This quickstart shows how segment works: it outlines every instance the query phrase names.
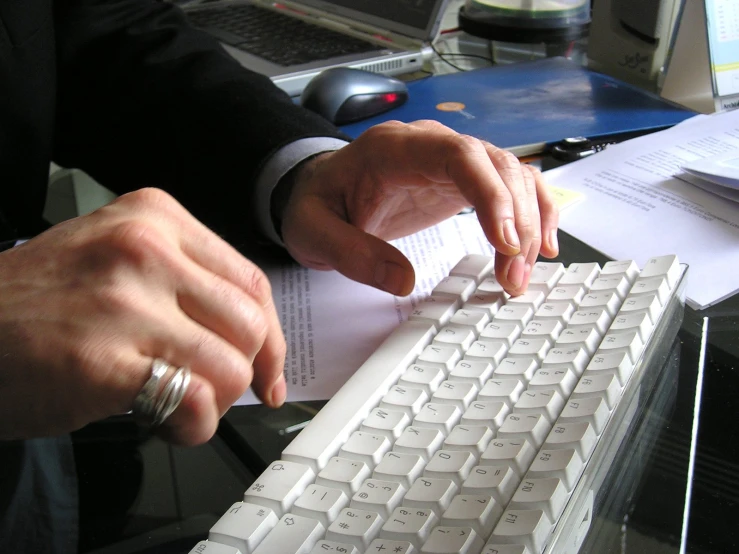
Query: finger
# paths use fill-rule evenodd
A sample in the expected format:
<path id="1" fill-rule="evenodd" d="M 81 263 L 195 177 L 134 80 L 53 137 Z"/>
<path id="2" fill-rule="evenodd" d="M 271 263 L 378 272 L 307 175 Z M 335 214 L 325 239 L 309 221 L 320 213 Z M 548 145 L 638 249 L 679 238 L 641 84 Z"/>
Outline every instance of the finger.
<path id="1" fill-rule="evenodd" d="M 194 446 L 205 443 L 212 438 L 217 429 L 220 415 L 216 408 L 215 395 L 210 383 L 197 374 L 192 374 L 189 386 L 179 406 L 156 431 L 159 436 L 175 444 L 186 446 Z"/>
<path id="2" fill-rule="evenodd" d="M 276 310 L 273 303 L 269 281 L 261 270 L 195 218 L 168 194 L 156 189 L 144 189 L 120 197 L 117 203 L 152 213 L 159 222 L 163 222 L 166 227 L 176 229 L 173 241 L 178 248 L 196 263 L 240 288 L 260 305 L 266 317 L 267 332 L 262 346 L 254 360 L 254 391 L 267 405 L 278 406 L 284 402 L 285 383 L 282 371 L 285 354 L 285 344 Z"/>
<path id="3" fill-rule="evenodd" d="M 514 255 L 520 251 L 520 243 L 516 229 L 516 213 L 511 192 L 499 173 L 510 174 L 510 187 L 516 190 L 523 188 L 523 180 L 519 169 L 518 174 L 511 170 L 518 167 L 518 160 L 511 154 L 496 148 L 497 168 L 493 163 L 490 155 L 479 139 L 457 133 L 437 122 L 423 121 L 407 125 L 397 124 L 375 126 L 343 150 L 354 147 L 360 149 L 364 143 L 384 142 L 393 146 L 378 152 L 376 148 L 366 148 L 382 158 L 371 165 L 378 168 L 387 182 L 401 182 L 408 176 L 421 175 L 428 181 L 453 185 L 466 204 L 475 207 L 486 236 L 496 250 L 508 255 Z"/>
<path id="4" fill-rule="evenodd" d="M 531 167 L 526 165 L 521 165 L 521 171 L 524 179 L 526 199 L 528 203 L 529 221 L 530 242 L 526 251 L 522 248 L 522 252 L 526 257 L 526 263 L 529 268 L 533 266 L 536 261 L 539 254 L 542 242 L 542 238 L 541 219 L 537 194 L 537 188 L 535 175 Z"/>
<path id="5" fill-rule="evenodd" d="M 182 250 L 196 262 L 232 283 L 247 294 L 254 302 L 262 318 L 259 322 L 252 322 L 262 328 L 254 339 L 262 339 L 261 347 L 254 356 L 254 380 L 252 386 L 258 397 L 269 406 L 277 407 L 284 403 L 286 391 L 283 371 L 286 349 L 284 337 L 272 296 L 270 283 L 265 274 L 255 265 L 247 260 L 229 245 L 209 231 L 183 238 Z"/>
<path id="6" fill-rule="evenodd" d="M 301 263 L 310 267 L 321 269 L 333 268 L 351 279 L 397 295 L 407 295 L 413 290 L 415 279 L 414 271 L 411 264 L 401 252 L 387 242 L 365 232 L 346 222 L 316 199 L 306 199 L 302 209 L 283 224 L 283 231 L 291 253 Z M 322 221 L 321 226 L 312 225 L 311 221 Z M 309 258 L 302 252 L 310 252 Z"/>
<path id="7" fill-rule="evenodd" d="M 536 167 L 528 166 L 534 176 L 535 180 L 541 222 L 542 236 L 542 246 L 541 253 L 546 257 L 551 258 L 556 257 L 559 253 L 559 247 L 557 235 L 559 216 L 559 209 L 551 189 L 546 182 L 541 172 Z"/>

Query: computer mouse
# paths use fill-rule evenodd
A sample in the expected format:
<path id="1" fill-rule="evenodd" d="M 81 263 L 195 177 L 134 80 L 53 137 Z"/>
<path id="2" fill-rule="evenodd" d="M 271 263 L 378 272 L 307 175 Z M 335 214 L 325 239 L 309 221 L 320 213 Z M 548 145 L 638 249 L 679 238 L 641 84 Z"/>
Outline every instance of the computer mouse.
<path id="1" fill-rule="evenodd" d="M 350 68 L 331 68 L 321 72 L 307 84 L 301 96 L 301 105 L 321 115 L 330 121 L 338 125 L 359 121 L 390 110 L 405 103 L 408 98 L 408 89 L 405 83 L 399 79 L 368 71 Z"/>

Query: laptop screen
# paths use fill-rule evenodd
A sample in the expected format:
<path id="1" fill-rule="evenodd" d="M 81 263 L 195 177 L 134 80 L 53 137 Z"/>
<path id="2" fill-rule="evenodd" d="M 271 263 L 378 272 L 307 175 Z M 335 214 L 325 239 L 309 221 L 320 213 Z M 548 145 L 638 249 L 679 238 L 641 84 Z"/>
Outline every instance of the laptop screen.
<path id="1" fill-rule="evenodd" d="M 429 40 L 435 36 L 443 14 L 441 10 L 446 4 L 447 0 L 295 0 L 294 3 L 307 5 L 353 21 L 384 29 L 422 40 Z"/>

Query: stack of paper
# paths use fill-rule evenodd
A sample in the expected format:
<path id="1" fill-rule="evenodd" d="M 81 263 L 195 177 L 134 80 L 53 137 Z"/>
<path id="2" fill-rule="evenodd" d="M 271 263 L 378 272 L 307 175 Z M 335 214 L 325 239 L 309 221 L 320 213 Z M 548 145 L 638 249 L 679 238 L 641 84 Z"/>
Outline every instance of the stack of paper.
<path id="1" fill-rule="evenodd" d="M 693 308 L 702 309 L 715 304 L 739 291 L 739 224 L 739 205 L 687 182 L 685 167 L 702 167 L 703 161 L 718 155 L 727 155 L 726 160 L 739 158 L 739 109 L 707 116 L 697 116 L 672 128 L 615 145 L 577 162 L 546 172 L 548 183 L 585 194 L 582 201 L 562 212 L 559 225 L 563 230 L 613 259 L 634 259 L 641 267 L 651 255 L 677 254 L 680 260 L 690 266 L 687 289 L 687 302 Z M 728 175 L 734 162 L 728 162 L 723 172 Z M 716 174 L 716 164 L 712 164 L 711 174 Z M 736 191 L 722 185 L 724 191 Z"/>
<path id="2" fill-rule="evenodd" d="M 739 149 L 732 148 L 730 151 L 706 158 L 696 160 L 683 164 L 682 168 L 686 173 L 679 177 L 705 190 L 735 202 L 739 202 Z"/>

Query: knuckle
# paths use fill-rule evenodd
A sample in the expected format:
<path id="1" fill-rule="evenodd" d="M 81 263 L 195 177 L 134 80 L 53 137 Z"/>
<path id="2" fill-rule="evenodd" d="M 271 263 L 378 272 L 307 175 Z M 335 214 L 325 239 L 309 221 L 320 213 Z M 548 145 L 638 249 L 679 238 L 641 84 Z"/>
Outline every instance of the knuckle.
<path id="1" fill-rule="evenodd" d="M 265 273 L 259 268 L 255 266 L 248 266 L 244 268 L 243 281 L 247 292 L 263 307 L 271 306 L 272 302 L 272 287 Z"/>
<path id="2" fill-rule="evenodd" d="M 169 208 L 177 204 L 176 200 L 168 193 L 161 189 L 150 187 L 146 187 L 126 194 L 120 197 L 119 201 L 123 203 L 128 204 L 136 208 Z"/>
<path id="3" fill-rule="evenodd" d="M 111 228 L 106 241 L 106 246 L 113 252 L 129 263 L 142 264 L 152 259 L 162 251 L 162 237 L 158 230 L 151 224 L 141 219 L 129 219 L 116 224 Z"/>

